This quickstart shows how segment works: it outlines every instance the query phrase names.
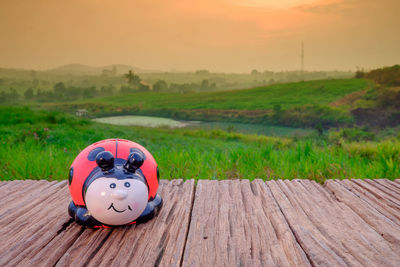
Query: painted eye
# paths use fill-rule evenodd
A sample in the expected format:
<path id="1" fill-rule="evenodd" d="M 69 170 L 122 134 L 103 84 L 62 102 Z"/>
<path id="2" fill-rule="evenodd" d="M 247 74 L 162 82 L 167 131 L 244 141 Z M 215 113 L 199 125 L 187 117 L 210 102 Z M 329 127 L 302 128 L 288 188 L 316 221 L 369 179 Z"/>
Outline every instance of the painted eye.
<path id="1" fill-rule="evenodd" d="M 110 186 L 110 188 L 115 188 L 116 186 L 116 184 L 115 183 L 111 183 Z"/>
<path id="2" fill-rule="evenodd" d="M 125 182 L 124 185 L 125 187 L 129 188 L 131 186 L 129 182 Z"/>

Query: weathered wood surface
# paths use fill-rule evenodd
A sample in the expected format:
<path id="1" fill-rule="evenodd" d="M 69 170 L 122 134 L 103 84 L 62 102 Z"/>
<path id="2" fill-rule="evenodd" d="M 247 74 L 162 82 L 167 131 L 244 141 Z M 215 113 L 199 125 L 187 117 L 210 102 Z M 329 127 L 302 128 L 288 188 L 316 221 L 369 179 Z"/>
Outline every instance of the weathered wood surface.
<path id="1" fill-rule="evenodd" d="M 329 180 L 322 186 L 310 180 L 263 181 L 233 180 L 218 181 L 198 180 L 197 186 L 193 180 L 185 181 L 180 180 L 162 181 L 159 191 L 164 200 L 164 205 L 157 217 L 146 223 L 112 229 L 85 229 L 70 220 L 66 210 L 70 199 L 67 182 L 27 181 L 0 182 L 0 266 L 149 266 L 325 266 L 400 266 L 400 180 L 391 181 L 386 179 L 370 180 L 348 180 Z"/>

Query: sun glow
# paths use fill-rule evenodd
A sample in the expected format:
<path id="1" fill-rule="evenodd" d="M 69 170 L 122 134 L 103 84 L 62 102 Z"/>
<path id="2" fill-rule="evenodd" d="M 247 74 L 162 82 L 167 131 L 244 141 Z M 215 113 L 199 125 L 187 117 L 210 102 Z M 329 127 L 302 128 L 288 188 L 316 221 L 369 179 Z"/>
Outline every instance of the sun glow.
<path id="1" fill-rule="evenodd" d="M 237 5 L 254 7 L 275 8 L 290 8 L 303 5 L 310 4 L 317 2 L 317 0 L 227 0 L 231 3 Z"/>

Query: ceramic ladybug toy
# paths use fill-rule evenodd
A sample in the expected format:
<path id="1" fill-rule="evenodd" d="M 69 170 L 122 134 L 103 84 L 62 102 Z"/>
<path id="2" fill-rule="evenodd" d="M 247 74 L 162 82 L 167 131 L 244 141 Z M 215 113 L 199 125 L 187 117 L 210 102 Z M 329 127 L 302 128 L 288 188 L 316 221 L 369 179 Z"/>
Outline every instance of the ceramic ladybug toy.
<path id="1" fill-rule="evenodd" d="M 102 227 L 109 227 L 144 222 L 152 218 L 162 206 L 162 199 L 157 192 L 159 184 L 159 177 L 158 166 L 152 155 L 142 146 L 131 141 L 120 139 L 108 139 L 93 144 L 84 149 L 75 159 L 71 166 L 69 173 L 69 188 L 72 199 L 69 205 L 68 211 L 71 217 L 78 223 L 84 226 L 97 228 Z"/>

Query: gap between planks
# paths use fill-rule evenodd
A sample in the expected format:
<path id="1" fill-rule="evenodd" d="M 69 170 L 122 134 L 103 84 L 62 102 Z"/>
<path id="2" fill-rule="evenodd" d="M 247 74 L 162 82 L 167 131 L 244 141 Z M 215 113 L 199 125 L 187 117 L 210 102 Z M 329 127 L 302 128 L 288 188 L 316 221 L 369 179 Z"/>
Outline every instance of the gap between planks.
<path id="1" fill-rule="evenodd" d="M 158 216 L 146 224 L 112 229 L 91 230 L 81 228 L 65 216 L 69 197 L 66 182 L 26 181 L 0 182 L 0 196 L 12 206 L 0 206 L 0 227 L 3 231 L 1 236 L 15 242 L 4 243 L 0 251 L 1 265 L 30 265 L 39 263 L 50 266 L 81 265 L 101 266 L 138 264 L 146 266 L 225 264 L 298 266 L 321 265 L 375 265 L 388 266 L 399 262 L 400 242 L 399 226 L 400 222 L 400 185 L 398 181 L 380 180 L 328 180 L 323 187 L 309 180 L 261 181 L 233 180 L 217 181 L 199 180 L 197 185 L 191 180 L 184 182 L 180 180 L 162 181 L 160 189 L 166 203 Z M 54 193 L 56 187 L 62 196 L 52 205 L 33 211 L 55 234 L 35 234 L 41 227 L 30 227 L 29 220 L 38 223 L 42 222 L 23 213 L 29 207 L 35 208 L 33 204 L 49 201 Z M 14 229 L 11 223 L 14 219 L 23 224 Z M 53 209 L 52 217 L 48 219 L 46 209 Z M 347 236 L 339 231 L 346 227 L 350 230 Z M 356 229 L 349 223 L 359 222 Z M 17 192 L 24 192 L 18 201 Z M 360 229 L 365 236 L 359 237 Z M 325 218 L 318 218 L 321 213 Z"/>

